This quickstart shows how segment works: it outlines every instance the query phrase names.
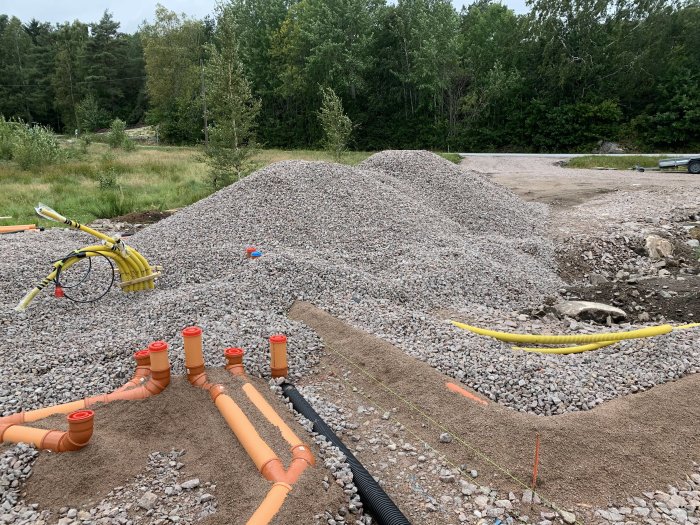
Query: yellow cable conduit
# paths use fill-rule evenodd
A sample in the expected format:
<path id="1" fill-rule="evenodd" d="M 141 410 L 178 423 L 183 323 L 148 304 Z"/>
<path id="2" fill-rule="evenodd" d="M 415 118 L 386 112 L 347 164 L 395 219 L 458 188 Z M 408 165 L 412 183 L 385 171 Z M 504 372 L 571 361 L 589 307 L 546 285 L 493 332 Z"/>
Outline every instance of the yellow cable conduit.
<path id="1" fill-rule="evenodd" d="M 42 289 L 55 280 L 59 272 L 64 272 L 85 257 L 105 256 L 114 262 L 119 272 L 121 282 L 120 286 L 124 292 L 140 291 L 155 288 L 154 279 L 160 275 L 158 267 L 151 267 L 147 260 L 136 250 L 128 246 L 120 239 L 115 239 L 100 232 L 67 218 L 45 205 L 40 204 L 35 209 L 37 214 L 46 219 L 62 223 L 71 228 L 85 232 L 101 240 L 105 244 L 89 246 L 72 252 L 69 257 L 57 261 L 53 264 L 54 270 L 24 296 L 14 310 L 23 311 Z"/>
<path id="2" fill-rule="evenodd" d="M 635 339 L 651 337 L 668 334 L 675 330 L 684 330 L 699 327 L 700 323 L 692 323 L 674 327 L 668 324 L 649 327 L 631 331 L 584 335 L 541 335 L 509 333 L 485 329 L 454 321 L 450 321 L 454 326 L 481 335 L 491 337 L 504 342 L 546 345 L 554 345 L 577 344 L 576 346 L 569 346 L 558 348 L 514 347 L 512 349 L 549 354 L 564 354 L 581 353 L 606 347 L 621 341 Z"/>

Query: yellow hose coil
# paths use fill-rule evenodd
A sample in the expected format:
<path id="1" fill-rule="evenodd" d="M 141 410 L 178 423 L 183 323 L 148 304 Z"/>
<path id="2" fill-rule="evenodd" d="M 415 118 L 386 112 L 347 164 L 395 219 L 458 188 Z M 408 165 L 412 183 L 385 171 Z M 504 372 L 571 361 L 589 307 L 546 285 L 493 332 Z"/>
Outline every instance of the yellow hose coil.
<path id="1" fill-rule="evenodd" d="M 19 311 L 25 310 L 29 304 L 41 290 L 55 280 L 59 271 L 65 271 L 84 257 L 104 256 L 114 261 L 119 273 L 123 291 L 130 292 L 155 288 L 154 278 L 161 274 L 156 273 L 145 258 L 137 251 L 120 241 L 66 217 L 44 205 L 40 204 L 36 209 L 37 214 L 46 219 L 62 223 L 71 228 L 82 231 L 102 240 L 104 244 L 89 246 L 73 252 L 70 258 L 65 258 L 54 263 L 54 270 L 24 296 L 15 309 Z"/>

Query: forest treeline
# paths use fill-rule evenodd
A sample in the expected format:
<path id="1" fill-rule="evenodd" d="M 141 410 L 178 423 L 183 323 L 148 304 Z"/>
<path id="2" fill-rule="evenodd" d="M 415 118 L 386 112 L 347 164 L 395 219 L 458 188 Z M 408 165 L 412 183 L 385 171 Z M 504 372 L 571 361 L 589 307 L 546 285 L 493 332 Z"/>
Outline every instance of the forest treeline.
<path id="1" fill-rule="evenodd" d="M 245 0 L 228 0 L 206 19 L 191 18 L 158 6 L 152 22 L 144 23 L 135 34 L 124 34 L 109 12 L 94 24 L 77 21 L 55 25 L 0 15 L 0 114 L 67 132 L 104 128 L 117 116 L 129 124 L 145 123 L 158 125 L 160 139 L 173 143 L 195 143 L 204 140 L 204 105 L 207 79 L 206 70 L 213 53 L 232 34 L 240 67 L 231 71 L 244 75 L 260 108 L 257 118 L 257 138 L 265 146 L 286 148 L 315 146 L 323 139 L 318 117 L 323 88 L 337 92 L 354 126 L 352 145 L 356 149 L 427 148 L 446 150 L 588 151 L 602 140 L 618 141 L 639 150 L 700 150 L 700 4 L 694 0 L 529 0 L 530 13 L 519 15 L 499 3 L 481 0 L 458 12 L 448 0 Z"/>

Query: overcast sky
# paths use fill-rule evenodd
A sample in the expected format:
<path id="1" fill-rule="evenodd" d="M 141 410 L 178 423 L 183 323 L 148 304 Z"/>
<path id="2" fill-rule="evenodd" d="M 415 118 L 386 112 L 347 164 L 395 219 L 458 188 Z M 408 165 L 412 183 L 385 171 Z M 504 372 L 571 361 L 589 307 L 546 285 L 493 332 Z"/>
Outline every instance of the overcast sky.
<path id="1" fill-rule="evenodd" d="M 84 22 L 98 21 L 106 8 L 113 13 L 115 19 L 121 23 L 121 30 L 125 32 L 133 32 L 144 19 L 151 20 L 158 0 L 122 0 L 116 1 L 94 0 L 0 0 L 0 14 L 15 15 L 25 23 L 34 18 L 41 21 L 56 22 L 70 21 L 78 19 Z M 160 2 L 169 9 L 179 13 L 183 12 L 194 17 L 200 18 L 213 12 L 217 0 L 161 0 Z M 501 0 L 518 13 L 526 12 L 525 0 Z M 452 0 L 458 10 L 465 4 L 472 3 L 468 0 Z"/>

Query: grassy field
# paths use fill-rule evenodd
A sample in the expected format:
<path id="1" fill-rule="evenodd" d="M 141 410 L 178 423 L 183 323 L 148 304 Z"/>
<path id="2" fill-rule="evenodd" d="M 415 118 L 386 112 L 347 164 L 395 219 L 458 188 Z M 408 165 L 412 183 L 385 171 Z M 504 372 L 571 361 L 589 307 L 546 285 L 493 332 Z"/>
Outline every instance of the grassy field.
<path id="1" fill-rule="evenodd" d="M 648 167 L 658 167 L 659 160 L 670 158 L 667 156 L 628 156 L 610 155 L 608 156 L 585 156 L 573 158 L 567 161 L 566 167 L 575 168 L 593 169 L 598 168 L 610 168 L 622 170 L 627 170 L 631 169 L 635 166 Z"/>
<path id="2" fill-rule="evenodd" d="M 167 210 L 188 205 L 210 194 L 212 190 L 207 182 L 205 165 L 201 159 L 201 149 L 192 147 L 140 146 L 130 152 L 110 150 L 105 144 L 93 143 L 85 154 L 79 154 L 58 164 L 42 168 L 39 172 L 24 171 L 12 162 L 0 161 L 0 180 L 2 184 L 0 195 L 0 217 L 10 215 L 11 219 L 0 219 L 0 225 L 36 223 L 45 226 L 54 225 L 35 216 L 32 209 L 40 202 L 54 208 L 66 216 L 87 223 L 97 218 L 106 218 L 150 210 Z M 253 160 L 258 167 L 282 160 L 310 160 L 331 161 L 330 155 L 323 151 L 266 149 L 258 151 Z M 369 156 L 372 152 L 348 152 L 342 161 L 353 166 Z M 451 162 L 460 162 L 457 154 L 441 154 Z"/>

